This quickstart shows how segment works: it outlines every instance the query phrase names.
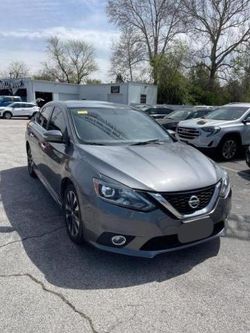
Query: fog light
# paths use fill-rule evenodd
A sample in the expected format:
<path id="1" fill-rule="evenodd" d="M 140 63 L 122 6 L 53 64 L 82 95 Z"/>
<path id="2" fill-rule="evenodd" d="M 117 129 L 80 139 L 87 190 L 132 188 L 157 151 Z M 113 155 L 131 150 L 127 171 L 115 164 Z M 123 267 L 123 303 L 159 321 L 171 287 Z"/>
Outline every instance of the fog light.
<path id="1" fill-rule="evenodd" d="M 125 239 L 127 238 L 121 235 L 116 235 L 112 237 L 111 240 L 113 245 L 117 246 L 121 246 L 125 245 L 127 240 Z"/>

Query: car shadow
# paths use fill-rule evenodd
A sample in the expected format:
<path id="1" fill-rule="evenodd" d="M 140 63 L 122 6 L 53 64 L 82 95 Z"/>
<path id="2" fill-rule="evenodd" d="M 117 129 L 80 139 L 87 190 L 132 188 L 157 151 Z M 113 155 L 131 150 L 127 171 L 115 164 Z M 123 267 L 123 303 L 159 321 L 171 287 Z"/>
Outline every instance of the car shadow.
<path id="1" fill-rule="evenodd" d="M 242 178 L 248 181 L 250 181 L 250 169 L 245 169 L 247 170 L 242 170 L 238 172 L 238 175 Z"/>
<path id="2" fill-rule="evenodd" d="M 217 256 L 220 246 L 220 240 L 218 239 L 186 249 L 157 256 L 153 259 L 146 259 L 124 256 L 103 252 L 87 245 L 80 247 L 73 244 L 66 234 L 62 212 L 41 184 L 39 180 L 30 178 L 24 166 L 1 171 L 0 192 L 4 211 L 12 227 L 1 226 L 0 233 L 17 232 L 28 256 L 33 263 L 42 273 L 51 284 L 64 288 L 79 289 L 91 289 L 120 288 L 139 285 L 155 281 L 160 282 L 186 273 L 199 264 L 212 257 Z"/>

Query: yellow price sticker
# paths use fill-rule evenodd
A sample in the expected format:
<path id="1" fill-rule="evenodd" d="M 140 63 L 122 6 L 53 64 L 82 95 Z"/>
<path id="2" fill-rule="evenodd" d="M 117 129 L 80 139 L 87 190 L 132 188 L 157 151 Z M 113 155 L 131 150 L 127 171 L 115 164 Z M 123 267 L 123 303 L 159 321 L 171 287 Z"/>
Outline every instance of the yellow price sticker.
<path id="1" fill-rule="evenodd" d="M 81 110 L 77 112 L 78 114 L 83 115 L 87 115 L 88 113 L 88 111 L 86 110 Z"/>

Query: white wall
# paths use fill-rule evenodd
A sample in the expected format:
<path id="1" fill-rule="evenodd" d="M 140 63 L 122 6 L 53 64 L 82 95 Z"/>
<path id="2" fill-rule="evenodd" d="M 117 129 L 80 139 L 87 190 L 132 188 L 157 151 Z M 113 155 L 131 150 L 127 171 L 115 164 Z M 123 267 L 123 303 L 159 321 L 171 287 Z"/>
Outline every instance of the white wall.
<path id="1" fill-rule="evenodd" d="M 129 83 L 129 89 L 128 98 L 129 104 L 132 103 L 140 103 L 140 96 L 142 95 L 146 95 L 147 97 L 146 103 L 149 104 L 154 105 L 152 104 L 157 104 L 157 86 L 155 85 L 149 85 L 141 83 Z"/>
<path id="2" fill-rule="evenodd" d="M 80 86 L 80 99 L 97 100 L 102 101 L 106 101 L 124 104 L 128 104 L 128 85 L 126 84 L 99 84 L 97 85 L 84 85 Z M 115 93 L 111 93 L 111 86 L 119 86 L 120 88 L 120 92 L 119 94 Z"/>
<path id="3" fill-rule="evenodd" d="M 84 99 L 93 100 L 106 101 L 124 104 L 136 103 L 140 103 L 140 97 L 142 94 L 147 96 L 147 104 L 157 104 L 157 86 L 140 83 L 128 82 L 130 83 L 112 84 L 82 85 L 69 84 L 65 83 L 57 83 L 53 82 L 28 79 L 24 80 L 25 84 L 25 88 L 27 88 L 27 101 L 35 101 L 35 91 L 45 92 L 49 92 L 53 94 L 53 100 L 71 100 L 75 99 L 77 100 Z M 111 86 L 120 86 L 120 93 L 111 93 Z"/>
<path id="4" fill-rule="evenodd" d="M 44 92 L 49 92 L 53 93 L 53 99 L 56 100 L 60 100 L 77 99 L 77 101 L 80 97 L 79 90 L 80 86 L 79 85 L 63 83 L 57 83 L 53 82 L 43 81 L 34 80 L 33 83 L 33 93 L 35 97 L 35 91 Z"/>

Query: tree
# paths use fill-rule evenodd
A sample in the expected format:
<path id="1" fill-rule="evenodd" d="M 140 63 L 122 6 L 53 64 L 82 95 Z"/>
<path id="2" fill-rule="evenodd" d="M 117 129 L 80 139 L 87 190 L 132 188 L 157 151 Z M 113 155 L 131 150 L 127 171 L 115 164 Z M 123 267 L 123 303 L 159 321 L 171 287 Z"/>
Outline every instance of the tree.
<path id="1" fill-rule="evenodd" d="M 10 78 L 17 79 L 21 78 L 26 77 L 29 75 L 29 69 L 27 65 L 24 62 L 20 61 L 14 61 L 10 63 L 7 70 Z"/>
<path id="2" fill-rule="evenodd" d="M 86 84 L 91 85 L 91 84 L 94 85 L 100 84 L 103 82 L 101 80 L 97 79 L 87 79 L 86 82 Z"/>
<path id="3" fill-rule="evenodd" d="M 168 47 L 178 34 L 185 32 L 184 25 L 184 20 L 181 15 L 182 0 L 109 0 L 107 7 L 107 14 L 111 22 L 112 22 L 122 29 L 132 29 L 132 31 L 137 37 L 139 42 L 144 43 L 147 51 L 147 57 L 152 67 L 153 82 L 157 84 L 157 72 L 154 62 L 155 58 L 163 57 Z"/>
<path id="4" fill-rule="evenodd" d="M 158 81 L 158 103 L 179 104 L 184 104 L 189 102 L 189 91 L 188 80 L 185 75 L 185 71 L 183 65 L 186 55 L 186 49 L 185 45 L 177 44 L 173 49 L 160 58 L 159 61 L 154 61 L 157 63 Z"/>
<path id="5" fill-rule="evenodd" d="M 92 72 L 96 71 L 97 67 L 94 58 L 94 50 L 93 46 L 83 41 L 77 40 L 72 40 L 62 41 L 57 37 L 53 37 L 48 40 L 47 50 L 49 61 L 44 64 L 44 73 L 55 80 L 62 82 L 72 83 L 79 84 L 83 82 Z"/>
<path id="6" fill-rule="evenodd" d="M 145 59 L 145 44 L 140 41 L 138 35 L 130 28 L 125 28 L 122 32 L 121 36 L 119 41 L 113 44 L 112 50 L 111 63 L 111 68 L 110 72 L 114 77 L 121 73 L 124 79 L 127 80 L 133 81 L 135 77 L 135 71 L 139 69 L 138 65 Z"/>
<path id="7" fill-rule="evenodd" d="M 195 37 L 196 42 L 195 47 L 197 50 L 197 45 L 201 45 L 197 53 L 199 63 L 203 62 L 209 73 L 209 83 L 208 87 L 210 91 L 213 91 L 215 87 L 216 77 L 220 76 L 221 72 L 226 68 L 231 66 L 231 62 L 236 52 L 241 45 L 249 41 L 250 35 L 249 21 L 250 17 L 250 0 L 183 0 L 184 5 L 185 7 L 184 12 L 189 19 L 190 28 Z"/>

